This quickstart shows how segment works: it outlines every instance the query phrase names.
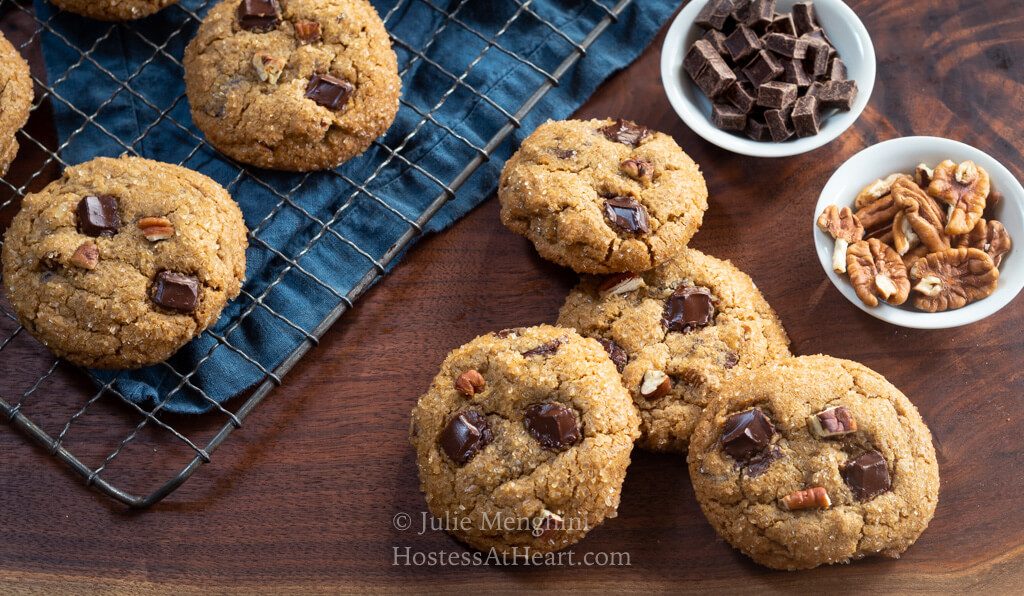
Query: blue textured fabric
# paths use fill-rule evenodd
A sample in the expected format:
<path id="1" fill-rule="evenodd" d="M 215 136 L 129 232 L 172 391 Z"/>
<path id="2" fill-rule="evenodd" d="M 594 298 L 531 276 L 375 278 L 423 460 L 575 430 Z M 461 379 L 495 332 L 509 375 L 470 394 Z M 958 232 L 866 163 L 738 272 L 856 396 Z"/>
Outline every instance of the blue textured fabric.
<path id="1" fill-rule="evenodd" d="M 604 15 L 593 0 L 535 0 L 531 2 L 479 0 L 374 0 L 396 42 L 405 102 L 394 125 L 377 146 L 333 172 L 301 175 L 239 169 L 202 144 L 190 117 L 180 61 L 185 45 L 196 33 L 188 12 L 204 15 L 213 0 L 185 0 L 145 20 L 119 25 L 99 23 L 53 9 L 46 1 L 36 0 L 37 14 L 50 25 L 42 40 L 63 160 L 72 164 L 132 150 L 145 157 L 186 166 L 206 174 L 228 188 L 241 206 L 252 235 L 244 294 L 226 309 L 218 324 L 164 364 L 137 371 L 94 373 L 101 383 L 113 380 L 119 392 L 142 406 L 180 413 L 202 413 L 257 383 L 304 340 L 304 334 L 313 330 L 390 248 L 442 189 L 438 183 L 450 184 L 507 119 L 543 81 L 543 75 L 511 53 L 550 73 L 573 49 L 549 23 L 573 40 L 580 41 Z M 609 75 L 631 62 L 647 45 L 680 2 L 676 0 L 639 0 L 631 5 L 539 105 L 426 226 L 427 233 L 442 230 L 494 192 L 501 167 L 518 143 L 543 120 L 569 117 Z M 455 12 L 457 19 L 447 20 L 437 8 Z M 271 188 L 292 197 L 282 204 Z M 283 255 L 294 258 L 299 267 L 290 266 Z M 497 47 L 482 39 L 497 36 Z M 130 91 L 116 81 L 130 81 Z"/>

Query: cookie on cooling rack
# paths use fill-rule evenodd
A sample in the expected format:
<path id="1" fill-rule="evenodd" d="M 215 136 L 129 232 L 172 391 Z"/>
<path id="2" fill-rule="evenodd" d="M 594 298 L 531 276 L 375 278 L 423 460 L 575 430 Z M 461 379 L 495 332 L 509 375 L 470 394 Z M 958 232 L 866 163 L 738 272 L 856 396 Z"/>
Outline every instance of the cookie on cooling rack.
<path id="1" fill-rule="evenodd" d="M 6 235 L 2 256 L 4 283 L 9 300 L 24 327 L 57 355 L 82 366 L 100 368 L 135 368 L 163 361 L 216 321 L 227 302 L 238 296 L 245 272 L 247 231 L 241 212 L 226 190 L 209 178 L 185 168 L 143 159 L 125 157 L 118 159 L 100 158 L 67 169 L 62 177 L 37 193 L 26 196 Z"/>
<path id="2" fill-rule="evenodd" d="M 186 86 L 194 121 L 214 147 L 235 160 L 265 168 L 294 171 L 329 170 L 366 150 L 391 125 L 397 113 L 401 84 L 397 71 L 397 60 L 384 26 L 371 4 L 364 0 L 226 0 L 212 9 L 184 54 Z"/>
<path id="3" fill-rule="evenodd" d="M 140 19 L 151 15 L 170 5 L 178 2 L 178 0 L 49 0 L 55 5 L 61 9 L 94 19 L 106 21 L 123 21 Z"/>
<path id="4" fill-rule="evenodd" d="M 688 459 L 694 493 L 713 528 L 732 545 L 762 565 L 779 569 L 805 569 L 824 564 L 842 563 L 872 555 L 897 557 L 914 543 L 931 521 L 939 498 L 939 472 L 931 434 L 914 405 L 902 393 L 879 374 L 855 362 L 820 355 L 781 360 L 735 377 L 705 410 L 693 434 Z"/>
<path id="5" fill-rule="evenodd" d="M 637 414 L 615 368 L 600 345 L 569 330 L 545 325 L 536 327 L 513 329 L 482 336 L 450 353 L 428 392 L 422 396 L 413 412 L 409 439 L 416 450 L 421 484 L 432 515 L 447 520 L 446 528 L 458 539 L 480 550 L 494 548 L 504 553 L 551 552 L 576 543 L 604 519 L 615 516 L 634 440 L 639 435 Z"/>
<path id="6" fill-rule="evenodd" d="M 4 36 L 0 33 L 0 176 L 4 175 L 17 153 L 19 147 L 15 135 L 27 122 L 33 98 L 33 85 L 28 64 Z"/>
<path id="7" fill-rule="evenodd" d="M 498 190 L 502 222 L 511 230 L 530 239 L 543 257 L 582 273 L 604 273 L 649 270 L 680 252 L 701 225 L 709 194 L 698 166 L 669 136 L 624 120 L 574 120 L 544 123 L 529 136 L 503 169 Z"/>

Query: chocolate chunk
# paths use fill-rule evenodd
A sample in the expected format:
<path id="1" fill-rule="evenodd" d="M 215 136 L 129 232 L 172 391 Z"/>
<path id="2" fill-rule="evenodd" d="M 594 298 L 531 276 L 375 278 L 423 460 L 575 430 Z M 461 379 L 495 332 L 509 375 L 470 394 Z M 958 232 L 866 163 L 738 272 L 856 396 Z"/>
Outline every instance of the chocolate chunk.
<path id="1" fill-rule="evenodd" d="M 868 501 L 890 489 L 891 483 L 886 461 L 878 451 L 869 451 L 852 460 L 847 461 L 840 469 L 841 475 L 858 501 Z"/>
<path id="2" fill-rule="evenodd" d="M 781 109 L 789 107 L 796 101 L 798 89 L 796 84 L 777 81 L 772 81 L 762 85 L 758 88 L 757 101 L 757 105 L 774 109 Z"/>
<path id="3" fill-rule="evenodd" d="M 733 0 L 733 10 L 731 14 L 733 20 L 739 23 L 745 22 L 749 17 L 752 0 Z"/>
<path id="4" fill-rule="evenodd" d="M 184 314 L 194 313 L 199 304 L 199 280 L 193 276 L 170 271 L 161 271 L 157 276 L 154 284 L 151 289 L 150 295 L 153 302 L 162 307 Z"/>
<path id="5" fill-rule="evenodd" d="M 701 39 L 693 44 L 684 59 L 684 68 L 693 80 L 709 98 L 715 98 L 726 90 L 736 79 L 736 75 L 729 67 L 725 61 L 708 41 Z"/>
<path id="6" fill-rule="evenodd" d="M 683 286 L 676 289 L 665 303 L 662 322 L 669 332 L 676 332 L 687 333 L 697 328 L 708 326 L 714 322 L 715 310 L 713 299 L 709 289 L 697 286 Z"/>
<path id="7" fill-rule="evenodd" d="M 857 92 L 857 85 L 855 80 L 846 80 L 842 81 L 829 81 L 822 83 L 815 83 L 810 89 L 808 94 L 816 96 L 822 109 L 830 109 L 834 108 L 842 110 L 850 110 L 856 98 Z"/>
<path id="8" fill-rule="evenodd" d="M 816 135 L 820 131 L 819 109 L 817 97 L 808 95 L 797 99 L 794 105 L 793 110 L 791 115 L 796 135 L 802 138 Z"/>
<path id="9" fill-rule="evenodd" d="M 781 142 L 786 140 L 793 136 L 794 131 L 791 125 L 791 108 L 783 109 L 772 109 L 765 112 L 765 117 L 772 140 L 776 142 Z"/>
<path id="10" fill-rule="evenodd" d="M 770 131 L 766 123 L 761 120 L 762 116 L 748 116 L 746 128 L 744 132 L 750 138 L 757 141 L 765 141 L 770 139 Z"/>
<path id="11" fill-rule="evenodd" d="M 633 147 L 640 145 L 643 141 L 649 137 L 651 133 L 649 129 L 632 121 L 622 119 L 618 119 L 613 123 L 600 129 L 603 135 L 611 141 L 627 145 Z"/>
<path id="12" fill-rule="evenodd" d="M 620 230 L 630 233 L 646 234 L 650 232 L 648 214 L 644 206 L 633 198 L 620 196 L 605 199 L 604 205 L 605 215 L 610 224 Z"/>
<path id="13" fill-rule="evenodd" d="M 789 14 L 777 15 L 772 22 L 766 26 L 766 33 L 779 33 L 796 37 L 797 33 L 795 25 L 792 16 Z"/>
<path id="14" fill-rule="evenodd" d="M 511 336 L 515 336 L 523 332 L 525 328 L 519 327 L 514 328 L 509 328 L 503 329 L 495 333 L 496 336 L 503 339 Z"/>
<path id="15" fill-rule="evenodd" d="M 775 79 L 785 71 L 777 59 L 765 50 L 760 50 L 757 55 L 742 69 L 751 83 L 756 87 Z"/>
<path id="16" fill-rule="evenodd" d="M 807 50 L 805 60 L 805 67 L 809 74 L 815 78 L 822 77 L 828 69 L 830 59 L 831 47 L 822 42 L 815 40 L 807 46 Z"/>
<path id="17" fill-rule="evenodd" d="M 772 463 L 782 457 L 781 450 L 777 447 L 773 446 L 770 448 L 755 454 L 746 463 L 744 469 L 748 477 L 754 478 L 759 476 L 766 472 Z"/>
<path id="18" fill-rule="evenodd" d="M 781 61 L 784 71 L 782 78 L 783 81 L 794 84 L 801 89 L 809 87 L 814 82 L 805 70 L 803 61 L 792 59 Z"/>
<path id="19" fill-rule="evenodd" d="M 723 96 L 724 99 L 745 114 L 750 112 L 754 108 L 756 101 L 753 88 L 743 83 L 737 82 L 728 89 Z"/>
<path id="20" fill-rule="evenodd" d="M 733 0 L 710 0 L 698 14 L 694 21 L 697 26 L 705 29 L 709 28 L 719 30 L 723 29 L 728 21 L 734 7 Z"/>
<path id="21" fill-rule="evenodd" d="M 709 29 L 702 38 L 713 46 L 716 52 L 723 57 L 728 57 L 728 51 L 725 46 L 724 43 L 726 39 L 726 35 L 720 31 L 713 29 Z"/>
<path id="22" fill-rule="evenodd" d="M 329 75 L 321 75 L 315 74 L 310 80 L 305 93 L 305 97 L 312 100 L 319 105 L 333 111 L 338 111 L 344 108 L 355 90 L 355 86 L 345 80 Z"/>
<path id="23" fill-rule="evenodd" d="M 77 228 L 80 233 L 92 237 L 111 236 L 115 235 L 121 226 L 121 222 L 118 210 L 119 204 L 117 198 L 109 195 L 101 195 L 99 196 L 87 196 L 80 200 L 77 206 Z"/>
<path id="24" fill-rule="evenodd" d="M 721 441 L 723 450 L 739 463 L 746 463 L 766 451 L 775 432 L 774 427 L 759 407 L 732 415 L 726 420 Z"/>
<path id="25" fill-rule="evenodd" d="M 815 41 L 824 43 L 829 46 L 834 53 L 834 45 L 823 29 L 816 28 L 808 32 L 805 32 L 799 35 L 799 38 L 807 40 L 813 44 Z"/>
<path id="26" fill-rule="evenodd" d="M 532 349 L 522 353 L 523 357 L 542 356 L 548 356 L 556 353 L 564 341 L 561 337 L 555 339 Z"/>
<path id="27" fill-rule="evenodd" d="M 277 28 L 281 21 L 280 16 L 280 7 L 277 0 L 242 0 L 237 9 L 238 24 L 240 28 L 253 32 L 268 32 Z"/>
<path id="28" fill-rule="evenodd" d="M 749 14 L 744 24 L 754 29 L 764 30 L 775 18 L 775 14 L 776 0 L 752 0 L 749 10 Z"/>
<path id="29" fill-rule="evenodd" d="M 711 118 L 713 125 L 723 130 L 736 131 L 741 131 L 745 130 L 747 117 L 745 112 L 729 104 L 716 104 L 713 105 Z"/>
<path id="30" fill-rule="evenodd" d="M 819 28 L 813 5 L 813 2 L 801 2 L 793 5 L 792 9 L 792 17 L 797 29 L 797 33 L 801 35 L 812 31 Z"/>
<path id="31" fill-rule="evenodd" d="M 559 451 L 578 443 L 582 436 L 579 422 L 573 410 L 561 404 L 555 403 L 547 403 L 531 405 L 525 412 L 524 424 L 530 434 L 546 449 Z"/>
<path id="32" fill-rule="evenodd" d="M 805 59 L 809 43 L 807 40 L 779 33 L 771 33 L 762 38 L 764 48 L 780 56 L 797 59 Z"/>
<path id="33" fill-rule="evenodd" d="M 825 79 L 833 81 L 842 81 L 848 79 L 847 69 L 844 62 L 837 56 L 832 58 L 825 73 Z"/>
<path id="34" fill-rule="evenodd" d="M 601 338 L 597 338 L 597 340 L 607 352 L 610 358 L 617 368 L 618 372 L 622 373 L 628 361 L 628 355 L 626 351 L 613 340 Z"/>
<path id="35" fill-rule="evenodd" d="M 724 46 L 733 61 L 738 62 L 752 55 L 761 49 L 761 42 L 755 32 L 746 26 L 741 24 L 724 40 Z"/>
<path id="36" fill-rule="evenodd" d="M 723 364 L 724 369 L 730 369 L 735 367 L 739 363 L 740 359 L 739 354 L 731 350 L 725 353 Z"/>
<path id="37" fill-rule="evenodd" d="M 439 444 L 446 455 L 460 466 L 465 464 L 486 446 L 493 441 L 493 434 L 484 415 L 475 410 L 467 410 L 456 415 L 448 422 L 438 439 Z"/>
<path id="38" fill-rule="evenodd" d="M 575 158 L 577 155 L 577 151 L 573 149 L 568 149 L 557 148 L 553 152 L 557 158 L 565 160 Z"/>

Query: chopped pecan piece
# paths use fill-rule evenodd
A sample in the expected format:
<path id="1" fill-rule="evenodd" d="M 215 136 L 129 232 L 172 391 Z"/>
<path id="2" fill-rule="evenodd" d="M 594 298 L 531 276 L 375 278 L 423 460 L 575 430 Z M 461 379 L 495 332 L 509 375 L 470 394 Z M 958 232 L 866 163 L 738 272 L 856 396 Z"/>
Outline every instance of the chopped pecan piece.
<path id="1" fill-rule="evenodd" d="M 300 43 L 304 45 L 317 42 L 322 39 L 321 26 L 319 22 L 308 20 L 298 20 L 294 26 L 296 37 Z"/>
<path id="2" fill-rule="evenodd" d="M 831 505 L 831 501 L 825 488 L 820 486 L 802 490 L 796 491 L 786 496 L 782 500 L 782 504 L 784 508 L 791 511 L 807 509 L 828 509 Z"/>
<path id="3" fill-rule="evenodd" d="M 931 253 L 946 250 L 950 245 L 949 237 L 945 233 L 945 223 L 942 211 L 938 204 L 914 183 L 909 181 L 899 180 L 893 187 L 892 195 L 903 215 L 902 221 L 909 225 L 921 243 L 925 245 Z M 894 244 L 896 240 L 896 228 L 894 224 Z M 907 252 L 900 252 L 901 256 Z"/>
<path id="4" fill-rule="evenodd" d="M 620 171 L 628 177 L 638 181 L 645 185 L 650 184 L 653 179 L 654 173 L 654 167 L 652 163 L 646 159 L 633 158 L 624 160 L 620 164 Z"/>
<path id="5" fill-rule="evenodd" d="M 916 166 L 913 177 L 916 184 L 917 184 L 923 189 L 927 189 L 933 177 L 934 173 L 933 169 L 923 163 L 921 163 Z"/>
<path id="6" fill-rule="evenodd" d="M 660 399 L 666 395 L 671 391 L 671 380 L 664 372 L 654 369 L 647 370 L 642 379 L 640 389 L 640 393 L 643 398 L 650 400 Z"/>
<path id="7" fill-rule="evenodd" d="M 990 190 L 990 182 L 988 173 L 972 161 L 965 161 L 958 165 L 950 160 L 945 160 L 935 168 L 932 180 L 928 188 L 928 193 L 950 207 L 945 230 L 948 235 L 957 235 L 969 233 L 982 216 Z"/>
<path id="8" fill-rule="evenodd" d="M 70 259 L 70 263 L 76 267 L 90 271 L 95 269 L 98 265 L 99 259 L 99 251 L 97 246 L 91 242 L 85 242 L 79 246 Z"/>
<path id="9" fill-rule="evenodd" d="M 873 307 L 878 306 L 878 297 L 893 305 L 903 304 L 909 295 L 910 285 L 907 275 L 907 269 L 899 255 L 890 247 L 875 239 L 861 240 L 848 248 L 847 265 L 851 282 L 858 296 L 867 305 Z"/>
<path id="10" fill-rule="evenodd" d="M 151 242 L 156 242 L 169 239 L 175 235 L 175 229 L 171 221 L 165 217 L 144 217 L 138 221 L 137 226 L 145 238 Z"/>
<path id="11" fill-rule="evenodd" d="M 998 282 L 999 272 L 989 255 L 980 250 L 972 248 L 953 248 L 942 252 L 933 253 L 916 261 L 910 269 L 910 276 L 914 283 L 914 290 L 917 294 L 914 299 L 914 306 L 928 312 L 937 312 L 960 308 L 990 295 L 995 291 Z"/>
<path id="12" fill-rule="evenodd" d="M 993 260 L 996 267 L 1000 266 L 1003 255 L 1012 248 L 1012 240 L 1002 223 L 996 220 L 980 219 L 970 233 L 957 238 L 956 247 L 975 248 L 987 253 Z"/>
<path id="13" fill-rule="evenodd" d="M 481 392 L 485 388 L 486 384 L 485 380 L 481 374 L 474 369 L 469 369 L 461 374 L 456 380 L 455 385 L 456 389 L 467 397 L 472 397 L 477 393 Z"/>
<path id="14" fill-rule="evenodd" d="M 846 273 L 846 255 L 849 244 L 861 240 L 864 235 L 864 229 L 859 220 L 849 207 L 838 208 L 834 205 L 829 205 L 821 214 L 817 221 L 818 227 L 832 236 L 835 240 L 833 256 L 833 270 L 838 273 Z"/>
<path id="15" fill-rule="evenodd" d="M 858 209 L 862 209 L 889 194 L 895 181 L 901 178 L 907 178 L 906 174 L 898 173 L 894 173 L 883 179 L 877 179 L 862 189 L 855 199 L 854 206 Z"/>
<path id="16" fill-rule="evenodd" d="M 277 84 L 283 71 L 286 61 L 282 58 L 276 57 L 266 53 L 255 53 L 252 59 L 252 63 L 255 70 L 260 81 Z"/>
<path id="17" fill-rule="evenodd" d="M 827 438 L 844 435 L 856 432 L 858 427 L 855 419 L 849 409 L 844 406 L 837 406 L 817 413 L 808 418 L 808 425 L 811 433 L 820 438 Z"/>
<path id="18" fill-rule="evenodd" d="M 645 286 L 645 280 L 638 274 L 629 272 L 625 272 L 611 275 L 604 279 L 598 287 L 598 293 L 603 298 L 628 293 Z"/>

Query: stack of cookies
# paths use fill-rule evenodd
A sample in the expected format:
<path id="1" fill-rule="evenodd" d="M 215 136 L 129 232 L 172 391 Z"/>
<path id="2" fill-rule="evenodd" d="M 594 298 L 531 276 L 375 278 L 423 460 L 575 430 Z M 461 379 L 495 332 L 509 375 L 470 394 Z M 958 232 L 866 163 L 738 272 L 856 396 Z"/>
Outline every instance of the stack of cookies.
<path id="1" fill-rule="evenodd" d="M 623 120 L 549 122 L 539 127 L 506 164 L 499 186 L 502 220 L 510 229 L 529 238 L 542 256 L 586 275 L 566 299 L 555 326 L 510 329 L 482 336 L 453 352 L 412 414 L 411 440 L 417 451 L 422 487 L 432 514 L 452 521 L 454 536 L 472 546 L 516 555 L 559 550 L 579 541 L 596 524 L 615 515 L 632 447 L 688 455 L 694 490 L 710 522 L 729 542 L 763 565 L 785 569 L 806 568 L 878 554 L 898 556 L 924 531 L 937 503 L 938 471 L 930 434 L 911 402 L 881 376 L 856 363 L 823 356 L 792 358 L 786 331 L 750 277 L 729 263 L 687 247 L 708 205 L 707 187 L 698 166 L 669 136 Z"/>

